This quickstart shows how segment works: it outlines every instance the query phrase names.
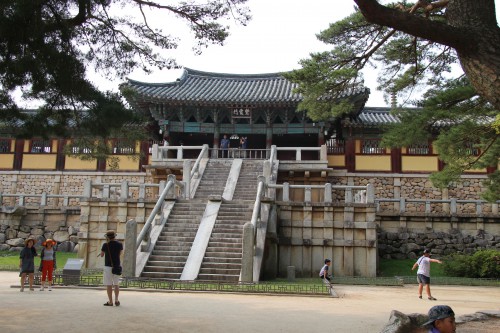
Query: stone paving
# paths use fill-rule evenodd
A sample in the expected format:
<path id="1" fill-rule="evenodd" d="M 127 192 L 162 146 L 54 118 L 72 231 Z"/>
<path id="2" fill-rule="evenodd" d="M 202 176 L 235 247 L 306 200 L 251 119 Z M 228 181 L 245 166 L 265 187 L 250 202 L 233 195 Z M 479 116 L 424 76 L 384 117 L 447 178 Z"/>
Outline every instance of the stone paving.
<path id="1" fill-rule="evenodd" d="M 433 286 L 433 293 L 440 301 L 418 300 L 415 286 L 395 287 L 351 286 L 335 286 L 341 298 L 249 295 L 202 293 L 146 292 L 123 290 L 120 295 L 121 307 L 103 307 L 106 298 L 104 289 L 63 288 L 58 286 L 51 292 L 37 290 L 20 293 L 18 288 L 10 287 L 19 284 L 16 272 L 0 272 L 0 332 L 26 332 L 34 330 L 41 332 L 109 332 L 119 330 L 123 332 L 215 332 L 233 332 L 242 333 L 257 332 L 288 333 L 312 331 L 319 332 L 351 332 L 355 333 L 378 332 L 385 326 L 393 309 L 406 313 L 426 313 L 431 306 L 438 304 L 449 304 L 458 316 L 484 310 L 500 310 L 500 288 L 481 287 Z M 500 332 L 500 320 L 473 323 L 472 327 L 458 326 L 457 333 L 480 333 Z"/>

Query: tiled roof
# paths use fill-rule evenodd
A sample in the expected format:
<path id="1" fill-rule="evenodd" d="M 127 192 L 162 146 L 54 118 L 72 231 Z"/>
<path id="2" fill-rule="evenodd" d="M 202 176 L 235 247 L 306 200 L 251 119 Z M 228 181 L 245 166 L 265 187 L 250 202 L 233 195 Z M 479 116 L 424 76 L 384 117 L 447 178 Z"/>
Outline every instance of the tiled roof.
<path id="1" fill-rule="evenodd" d="M 345 126 L 362 127 L 376 127 L 387 124 L 398 123 L 400 122 L 400 119 L 390 113 L 391 108 L 385 107 L 365 107 L 355 118 L 345 119 Z"/>
<path id="2" fill-rule="evenodd" d="M 237 104 L 260 105 L 296 105 L 302 100 L 302 96 L 292 91 L 298 86 L 283 77 L 281 73 L 257 74 L 232 74 L 205 72 L 185 68 L 183 75 L 176 82 L 160 83 L 146 83 L 128 79 L 122 86 L 132 88 L 137 94 L 134 101 L 128 101 L 133 104 L 150 103 L 162 103 L 190 105 L 232 105 Z M 344 96 L 346 97 L 364 95 L 368 99 L 369 89 L 362 88 Z"/>

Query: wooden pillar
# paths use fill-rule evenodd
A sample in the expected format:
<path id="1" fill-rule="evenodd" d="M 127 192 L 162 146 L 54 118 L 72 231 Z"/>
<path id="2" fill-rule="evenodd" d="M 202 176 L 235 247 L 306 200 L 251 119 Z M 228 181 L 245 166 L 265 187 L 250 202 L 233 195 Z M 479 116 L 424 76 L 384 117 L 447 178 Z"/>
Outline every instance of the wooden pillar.
<path id="1" fill-rule="evenodd" d="M 402 171 L 402 163 L 401 158 L 402 160 L 401 153 L 401 148 L 391 148 L 391 168 L 393 173 L 401 173 Z"/>
<path id="2" fill-rule="evenodd" d="M 21 170 L 22 168 L 23 155 L 24 147 L 25 140 L 21 139 L 16 139 L 15 141 L 14 162 L 13 169 L 16 170 Z M 15 193 L 17 192 L 12 192 Z"/>
<path id="3" fill-rule="evenodd" d="M 149 161 L 149 145 L 148 141 L 142 141 L 140 144 L 140 155 L 141 157 L 139 163 L 139 170 L 141 171 L 145 171 L 144 166 L 144 165 L 148 165 Z"/>
<path id="4" fill-rule="evenodd" d="M 355 170 L 355 142 L 354 138 L 350 137 L 345 139 L 345 159 L 346 167 L 348 172 L 354 172 Z"/>
<path id="5" fill-rule="evenodd" d="M 63 139 L 59 139 L 58 141 L 57 139 L 57 150 L 56 155 L 57 153 L 56 162 L 56 170 L 59 171 L 63 171 L 65 167 L 65 158 L 64 149 L 66 142 L 67 141 Z"/>

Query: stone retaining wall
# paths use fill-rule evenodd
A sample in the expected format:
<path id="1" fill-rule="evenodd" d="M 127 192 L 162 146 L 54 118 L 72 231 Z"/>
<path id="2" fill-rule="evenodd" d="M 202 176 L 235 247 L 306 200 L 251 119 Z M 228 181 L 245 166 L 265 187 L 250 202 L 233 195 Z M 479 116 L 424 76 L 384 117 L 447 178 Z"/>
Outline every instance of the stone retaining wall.
<path id="1" fill-rule="evenodd" d="M 65 209 L 67 210 L 43 208 L 45 209 L 27 209 L 23 207 L 14 207 L 10 208 L 2 207 L 0 214 L 0 250 L 5 251 L 20 251 L 24 246 L 25 239 L 32 238 L 36 240 L 36 247 L 40 246 L 48 238 L 54 239 L 57 243 L 56 250 L 66 252 L 77 252 L 79 240 L 77 234 L 79 230 L 80 209 Z"/>

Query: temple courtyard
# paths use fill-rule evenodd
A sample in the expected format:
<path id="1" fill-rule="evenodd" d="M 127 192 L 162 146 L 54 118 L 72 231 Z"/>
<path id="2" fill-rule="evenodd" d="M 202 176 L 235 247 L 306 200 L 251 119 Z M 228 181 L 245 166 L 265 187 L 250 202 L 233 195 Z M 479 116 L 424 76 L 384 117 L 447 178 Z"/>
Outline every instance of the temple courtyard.
<path id="1" fill-rule="evenodd" d="M 277 332 L 379 332 L 386 324 L 393 309 L 406 313 L 426 313 L 432 305 L 447 304 L 453 308 L 457 316 L 474 313 L 483 310 L 500 310 L 500 288 L 488 287 L 432 286 L 432 292 L 438 301 L 421 300 L 417 298 L 415 284 L 402 287 L 355 286 L 340 285 L 335 287 L 341 298 L 227 294 L 205 293 L 189 293 L 122 290 L 120 297 L 121 307 L 104 307 L 106 296 L 104 290 L 60 287 L 55 287 L 53 291 L 31 291 L 20 292 L 18 287 L 12 287 L 19 285 L 18 274 L 14 272 L 0 272 L 0 325 L 2 332 L 26 332 L 35 330 L 41 332 L 110 332 L 114 331 L 129 332 Z M 500 319 L 458 326 L 457 332 L 498 332 L 500 328 Z"/>

